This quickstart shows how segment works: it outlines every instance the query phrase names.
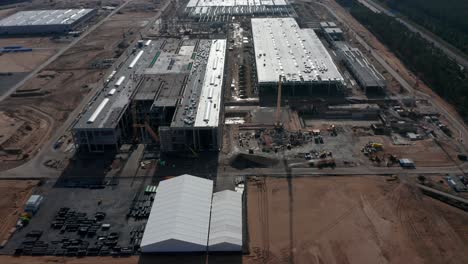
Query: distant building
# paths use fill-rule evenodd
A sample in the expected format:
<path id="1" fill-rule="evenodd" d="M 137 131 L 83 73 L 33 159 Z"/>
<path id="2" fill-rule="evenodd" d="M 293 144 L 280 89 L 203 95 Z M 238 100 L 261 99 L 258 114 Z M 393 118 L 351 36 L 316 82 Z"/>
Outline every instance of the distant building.
<path id="1" fill-rule="evenodd" d="M 30 2 L 33 0 L 1 0 L 0 2 L 0 6 L 5 5 L 15 4 L 25 2 Z"/>
<path id="2" fill-rule="evenodd" d="M 98 11 L 94 9 L 61 9 L 59 10 L 49 10 L 27 11 L 21 11 L 1 20 L 0 21 L 0 35 L 18 35 L 41 34 L 63 34 L 72 31 L 94 16 Z"/>
<path id="3" fill-rule="evenodd" d="M 189 16 L 216 20 L 216 16 L 236 16 L 255 15 L 294 16 L 295 14 L 294 10 L 287 0 L 210 0 L 190 0 L 186 6 L 185 11 Z"/>

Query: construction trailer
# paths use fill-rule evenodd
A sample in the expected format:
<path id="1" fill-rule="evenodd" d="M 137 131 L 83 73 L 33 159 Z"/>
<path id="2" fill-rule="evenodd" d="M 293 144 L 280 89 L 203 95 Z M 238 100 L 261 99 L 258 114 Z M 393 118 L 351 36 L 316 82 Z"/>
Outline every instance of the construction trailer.
<path id="1" fill-rule="evenodd" d="M 301 29 L 294 18 L 255 18 L 251 20 L 254 46 L 257 77 L 257 83 L 259 90 L 260 97 L 272 96 L 276 99 L 278 84 L 278 76 L 282 76 L 282 98 L 287 99 L 291 97 L 308 97 L 316 95 L 333 95 L 341 93 L 344 87 L 344 79 L 333 61 L 330 55 L 314 31 L 314 30 L 306 28 Z"/>
<path id="2" fill-rule="evenodd" d="M 25 11 L 21 11 L 1 20 L 0 21 L 0 35 L 19 35 L 42 34 L 63 34 L 77 29 L 81 25 L 96 15 L 98 10 L 94 9 L 59 9 L 57 10 L 45 10 Z"/>

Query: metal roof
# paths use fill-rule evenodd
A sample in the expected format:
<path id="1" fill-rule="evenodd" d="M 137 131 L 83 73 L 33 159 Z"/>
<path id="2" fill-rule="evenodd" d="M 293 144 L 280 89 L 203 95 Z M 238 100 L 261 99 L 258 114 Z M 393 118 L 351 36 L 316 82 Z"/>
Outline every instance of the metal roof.
<path id="1" fill-rule="evenodd" d="M 146 227 L 144 233 L 141 244 L 142 252 L 186 252 L 205 251 L 207 245 L 211 203 L 213 185 L 213 181 L 185 174 L 177 177 L 166 180 L 160 182 Z"/>
<path id="2" fill-rule="evenodd" d="M 11 26 L 29 26 L 52 25 L 68 25 L 72 24 L 83 17 L 89 13 L 93 11 L 93 9 L 61 9 L 57 10 L 49 10 L 27 11 L 21 11 L 14 14 L 0 21 L 0 27 Z"/>
<path id="3" fill-rule="evenodd" d="M 212 210 L 210 223 L 209 242 L 209 251 L 242 251 L 242 194 L 231 190 L 219 191 L 221 192 L 214 193 L 212 203 Z"/>
<path id="4" fill-rule="evenodd" d="M 333 61 L 330 55 L 318 37 L 312 29 L 300 29 L 294 18 L 256 18 L 251 20 L 255 52 L 258 80 L 259 83 L 277 83 L 280 74 L 284 78 L 284 82 L 309 82 L 326 83 L 330 82 L 343 83 L 344 80 Z"/>
<path id="5" fill-rule="evenodd" d="M 219 39 L 217 40 L 213 40 L 211 47 L 204 79 L 198 105 L 197 115 L 195 119 L 195 127 L 217 127 L 219 120 L 219 114 L 221 106 L 222 89 L 223 83 L 225 59 L 226 43 L 226 39 Z"/>

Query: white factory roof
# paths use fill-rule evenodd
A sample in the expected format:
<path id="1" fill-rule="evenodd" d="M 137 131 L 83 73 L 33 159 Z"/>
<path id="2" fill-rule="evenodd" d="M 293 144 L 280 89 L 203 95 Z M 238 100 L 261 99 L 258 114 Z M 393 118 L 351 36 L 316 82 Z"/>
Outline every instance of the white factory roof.
<path id="1" fill-rule="evenodd" d="M 265 6 L 272 5 L 270 6 L 277 5 L 287 5 L 286 1 L 284 0 L 190 0 L 188 4 L 187 3 L 187 7 L 219 7 L 224 6 L 222 7 L 247 6 Z"/>
<path id="2" fill-rule="evenodd" d="M 166 180 L 160 182 L 146 227 L 144 233 L 141 244 L 142 252 L 148 253 L 153 252 L 193 252 L 206 251 L 207 245 L 213 182 L 210 180 L 185 174 L 181 176 Z"/>
<path id="3" fill-rule="evenodd" d="M 231 190 L 226 190 L 224 191 L 218 192 L 213 195 L 209 239 L 209 251 L 242 251 L 242 194 Z"/>
<path id="4" fill-rule="evenodd" d="M 199 102 L 194 127 L 217 127 L 219 120 L 219 114 L 221 106 L 222 89 L 225 61 L 226 43 L 226 39 L 217 39 L 212 41 L 202 88 L 199 99 Z"/>
<path id="5" fill-rule="evenodd" d="M 279 76 L 282 74 L 284 82 L 338 82 L 343 83 L 343 78 L 333 61 L 330 55 L 318 37 L 312 29 L 300 29 L 294 18 L 256 18 L 252 20 L 252 28 L 258 79 L 258 83 L 271 83 L 278 82 Z"/>
<path id="6" fill-rule="evenodd" d="M 28 11 L 24 11 L 18 12 L 0 21 L 0 27 L 11 26 L 29 26 L 52 25 L 57 25 L 72 24 L 76 21 L 80 19 L 87 14 L 93 11 L 93 9 L 60 9 L 58 10 L 46 10 Z"/>

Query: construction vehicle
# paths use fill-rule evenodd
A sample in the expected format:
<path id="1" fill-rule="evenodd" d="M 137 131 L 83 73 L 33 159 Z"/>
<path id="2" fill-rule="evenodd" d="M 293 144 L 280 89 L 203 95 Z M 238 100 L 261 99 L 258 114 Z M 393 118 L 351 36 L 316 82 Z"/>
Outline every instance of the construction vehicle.
<path id="1" fill-rule="evenodd" d="M 281 130 L 283 128 L 283 124 L 281 122 L 281 103 L 282 85 L 282 78 L 280 74 L 279 76 L 278 87 L 277 102 L 277 106 L 275 120 L 275 129 Z"/>

